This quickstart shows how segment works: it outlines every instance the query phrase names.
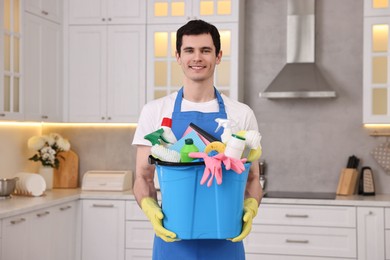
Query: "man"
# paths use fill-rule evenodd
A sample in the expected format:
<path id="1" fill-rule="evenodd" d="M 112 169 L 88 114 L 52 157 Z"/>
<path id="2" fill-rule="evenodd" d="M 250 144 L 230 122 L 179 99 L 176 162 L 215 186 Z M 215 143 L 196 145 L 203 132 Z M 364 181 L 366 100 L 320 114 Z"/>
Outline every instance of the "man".
<path id="1" fill-rule="evenodd" d="M 214 86 L 214 74 L 215 68 L 221 61 L 222 55 L 219 32 L 215 26 L 201 20 L 192 20 L 178 30 L 176 40 L 176 58 L 184 73 L 183 87 L 179 91 L 162 98 L 152 101 L 145 105 L 141 113 L 137 129 L 133 141 L 133 145 L 137 145 L 136 178 L 134 185 L 134 194 L 140 206 L 151 221 L 156 234 L 153 252 L 153 259 L 183 259 L 187 260 L 210 259 L 245 259 L 245 255 L 242 240 L 249 234 L 253 219 L 257 213 L 257 209 L 261 199 L 262 192 L 259 180 L 258 162 L 253 162 L 250 169 L 245 192 L 243 227 L 241 234 L 229 240 L 204 239 L 196 240 L 178 240 L 175 233 L 166 229 L 162 225 L 163 212 L 157 202 L 157 194 L 154 183 L 154 166 L 148 164 L 148 157 L 150 153 L 150 142 L 144 139 L 144 136 L 159 129 L 163 117 L 172 117 L 172 130 L 178 139 L 182 137 L 183 133 L 191 122 L 199 126 L 208 132 L 213 134 L 217 127 L 216 118 L 227 118 L 237 123 L 240 130 L 258 130 L 257 122 L 253 112 L 248 106 L 233 100 L 219 93 Z M 216 134 L 219 139 L 222 130 Z"/>

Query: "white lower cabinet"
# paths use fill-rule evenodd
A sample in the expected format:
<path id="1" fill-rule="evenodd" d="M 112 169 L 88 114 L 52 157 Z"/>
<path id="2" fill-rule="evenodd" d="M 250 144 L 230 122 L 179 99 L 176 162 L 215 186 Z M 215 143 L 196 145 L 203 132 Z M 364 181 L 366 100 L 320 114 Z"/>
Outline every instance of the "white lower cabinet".
<path id="1" fill-rule="evenodd" d="M 385 259 L 385 229 L 384 212 L 384 208 L 374 207 L 357 207 L 357 220 L 358 230 L 357 234 L 358 238 L 358 260 Z"/>
<path id="2" fill-rule="evenodd" d="M 81 250 L 82 260 L 123 260 L 125 252 L 125 201 L 121 200 L 82 200 L 82 248 Z"/>
<path id="3" fill-rule="evenodd" d="M 390 260 L 390 208 L 385 208 L 385 254 L 386 260 Z"/>
<path id="4" fill-rule="evenodd" d="M 306 259 L 344 259 L 356 259 L 357 255 L 356 240 L 356 207 L 292 205 L 276 204 L 261 204 L 258 216 L 255 218 L 251 233 L 245 240 L 245 246 L 247 259 Z"/>
<path id="5" fill-rule="evenodd" d="M 71 202 L 55 206 L 3 219 L 2 222 L 2 243 L 1 260 L 70 260 L 75 259 L 75 250 L 77 215 L 77 202 Z"/>
<path id="6" fill-rule="evenodd" d="M 151 224 L 147 218 L 139 207 L 136 201 L 126 201 L 126 206 L 126 260 L 133 260 L 152 259 L 152 252 L 154 235 L 154 231 Z"/>

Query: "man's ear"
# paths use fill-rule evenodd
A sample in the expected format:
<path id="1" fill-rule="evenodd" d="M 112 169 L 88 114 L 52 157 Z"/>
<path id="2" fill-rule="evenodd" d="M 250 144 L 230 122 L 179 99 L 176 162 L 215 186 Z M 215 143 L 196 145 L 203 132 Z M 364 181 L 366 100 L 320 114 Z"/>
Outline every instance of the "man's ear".
<path id="1" fill-rule="evenodd" d="M 216 64 L 219 64 L 221 61 L 222 55 L 222 51 L 221 49 L 216 58 Z"/>
<path id="2" fill-rule="evenodd" d="M 175 52 L 175 56 L 178 63 L 181 64 L 180 54 L 176 51 Z"/>

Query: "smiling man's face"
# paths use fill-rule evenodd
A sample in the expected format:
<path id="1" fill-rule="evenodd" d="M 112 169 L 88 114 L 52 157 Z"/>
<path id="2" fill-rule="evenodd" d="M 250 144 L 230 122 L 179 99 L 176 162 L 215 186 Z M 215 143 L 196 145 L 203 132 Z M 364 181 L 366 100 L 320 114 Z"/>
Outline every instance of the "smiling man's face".
<path id="1" fill-rule="evenodd" d="M 181 66 L 186 78 L 193 81 L 198 82 L 213 80 L 214 71 L 216 65 L 220 63 L 222 52 L 217 55 L 216 54 L 215 46 L 214 46 L 212 38 L 210 34 L 203 34 L 199 35 L 184 35 L 182 39 L 181 54 L 176 53 L 176 57 L 178 62 Z"/>

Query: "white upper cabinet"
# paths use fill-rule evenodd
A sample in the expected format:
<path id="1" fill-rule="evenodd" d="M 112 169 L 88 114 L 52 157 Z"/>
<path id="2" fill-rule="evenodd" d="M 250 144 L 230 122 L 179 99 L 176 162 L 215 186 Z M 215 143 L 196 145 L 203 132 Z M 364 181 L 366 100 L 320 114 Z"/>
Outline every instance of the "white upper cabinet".
<path id="1" fill-rule="evenodd" d="M 115 123 L 134 123 L 138 121 L 138 117 L 145 100 L 146 64 L 145 60 L 146 54 L 146 1 L 142 0 L 103 0 L 97 1 L 81 0 L 68 0 L 67 5 L 67 16 L 69 23 L 67 29 L 68 40 L 65 44 L 68 50 L 66 55 L 67 97 L 65 115 L 69 122 Z"/>
<path id="2" fill-rule="evenodd" d="M 146 20 L 146 0 L 140 0 L 133 1 L 129 0 L 69 0 L 69 24 L 75 25 L 90 24 L 145 24 Z"/>
<path id="3" fill-rule="evenodd" d="M 148 23 L 183 23 L 189 20 L 196 19 L 202 19 L 211 22 L 227 22 L 238 21 L 240 8 L 239 7 L 239 2 L 244 2 L 237 0 L 150 0 L 148 3 Z"/>
<path id="4" fill-rule="evenodd" d="M 21 22 L 22 12 L 23 9 L 21 0 L 0 0 L 0 79 L 0 120 L 19 120 L 23 119 L 22 80 L 22 62 L 21 51 L 23 39 L 22 34 L 22 26 Z"/>
<path id="5" fill-rule="evenodd" d="M 62 9 L 63 11 L 62 4 L 62 0 L 26 0 L 25 3 L 25 10 L 31 13 L 39 16 L 46 19 L 50 20 L 54 22 L 61 23 L 62 21 Z"/>
<path id="6" fill-rule="evenodd" d="M 69 33 L 69 100 L 68 105 L 70 122 L 115 122 L 126 123 L 137 122 L 139 113 L 144 103 L 145 96 L 144 92 L 145 78 L 145 25 L 117 25 L 115 26 L 71 26 Z"/>
<path id="7" fill-rule="evenodd" d="M 364 16 L 383 16 L 390 15 L 390 1 L 388 0 L 364 0 Z"/>
<path id="8" fill-rule="evenodd" d="M 183 85 L 183 73 L 181 68 L 178 64 L 175 57 L 176 45 L 176 31 L 190 19 L 201 18 L 215 25 L 219 30 L 221 41 L 221 49 L 223 54 L 221 63 L 216 66 L 214 84 L 218 90 L 233 99 L 242 101 L 243 95 L 243 59 L 244 55 L 243 50 L 243 41 L 238 39 L 243 39 L 243 29 L 242 24 L 244 5 L 244 1 L 235 0 L 205 1 L 161 1 L 155 0 L 149 2 L 148 8 L 147 45 L 147 66 L 148 70 L 147 77 L 147 101 L 159 98 L 178 90 Z M 188 10 L 191 10 L 191 15 L 186 15 Z"/>
<path id="9" fill-rule="evenodd" d="M 390 10 L 388 6 L 388 1 L 384 0 L 380 1 L 370 0 L 365 0 L 364 34 L 363 89 L 363 123 L 369 123 L 373 124 L 384 123 L 390 123 L 390 81 L 389 72 L 390 50 L 390 36 L 389 32 L 390 22 Z"/>
<path id="10" fill-rule="evenodd" d="M 24 19 L 25 40 L 24 49 L 24 78 L 25 82 L 24 95 L 24 112 L 25 120 L 39 121 L 62 122 L 62 101 L 63 97 L 62 93 L 61 74 L 61 26 L 58 24 L 25 12 Z"/>

